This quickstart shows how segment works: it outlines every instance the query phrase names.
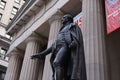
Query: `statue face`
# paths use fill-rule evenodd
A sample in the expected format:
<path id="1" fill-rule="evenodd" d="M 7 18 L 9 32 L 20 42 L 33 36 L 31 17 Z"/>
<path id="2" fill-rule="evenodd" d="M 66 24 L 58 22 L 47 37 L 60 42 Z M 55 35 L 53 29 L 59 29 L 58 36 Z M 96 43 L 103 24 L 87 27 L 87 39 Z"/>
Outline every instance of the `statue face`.
<path id="1" fill-rule="evenodd" d="M 62 17 L 61 23 L 64 24 L 68 22 L 68 15 L 67 17 L 66 15 Z"/>
<path id="2" fill-rule="evenodd" d="M 69 14 L 67 14 L 63 16 L 61 20 L 61 22 L 63 25 L 69 22 L 73 22 L 73 19 L 71 15 Z"/>

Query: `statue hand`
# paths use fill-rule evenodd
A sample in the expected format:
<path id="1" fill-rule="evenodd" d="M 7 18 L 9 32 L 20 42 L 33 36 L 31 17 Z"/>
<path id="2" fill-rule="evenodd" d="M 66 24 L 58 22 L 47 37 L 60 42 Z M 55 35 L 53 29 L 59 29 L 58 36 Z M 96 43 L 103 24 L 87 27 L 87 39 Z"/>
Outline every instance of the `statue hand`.
<path id="1" fill-rule="evenodd" d="M 32 55 L 31 58 L 32 59 L 38 58 L 38 55 Z"/>
<path id="2" fill-rule="evenodd" d="M 33 55 L 32 54 L 31 59 L 39 58 L 37 59 L 44 59 L 46 57 L 42 54 L 35 54 L 37 55 Z"/>

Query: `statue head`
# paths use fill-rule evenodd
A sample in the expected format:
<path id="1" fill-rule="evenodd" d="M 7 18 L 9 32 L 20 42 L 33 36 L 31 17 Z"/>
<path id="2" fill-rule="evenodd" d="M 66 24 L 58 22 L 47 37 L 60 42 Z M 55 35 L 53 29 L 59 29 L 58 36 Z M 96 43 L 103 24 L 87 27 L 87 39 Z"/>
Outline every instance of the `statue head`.
<path id="1" fill-rule="evenodd" d="M 67 14 L 63 16 L 61 22 L 63 25 L 68 23 L 72 23 L 73 21 L 73 16 L 69 14 Z"/>

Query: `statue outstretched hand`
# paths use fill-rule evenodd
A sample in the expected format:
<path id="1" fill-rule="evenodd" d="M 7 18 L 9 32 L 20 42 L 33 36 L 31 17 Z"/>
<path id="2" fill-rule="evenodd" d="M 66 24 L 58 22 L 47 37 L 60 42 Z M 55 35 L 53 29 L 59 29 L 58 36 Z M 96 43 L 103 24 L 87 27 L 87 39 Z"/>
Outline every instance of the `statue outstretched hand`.
<path id="1" fill-rule="evenodd" d="M 47 49 L 39 53 L 35 53 L 37 54 L 31 56 L 31 59 L 33 59 L 37 58 L 41 60 L 44 60 L 46 55 L 50 53 L 52 50 L 52 46 Z"/>
<path id="2" fill-rule="evenodd" d="M 33 59 L 37 58 L 43 60 L 44 60 L 45 56 L 45 55 L 38 53 L 40 54 L 33 55 L 32 54 L 31 59 Z"/>

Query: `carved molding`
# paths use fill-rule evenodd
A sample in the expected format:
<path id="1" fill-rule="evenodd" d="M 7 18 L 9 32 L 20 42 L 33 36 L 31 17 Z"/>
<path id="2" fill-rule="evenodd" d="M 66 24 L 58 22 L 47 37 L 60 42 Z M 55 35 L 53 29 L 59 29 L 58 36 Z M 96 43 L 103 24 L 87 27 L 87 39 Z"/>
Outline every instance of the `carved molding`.
<path id="1" fill-rule="evenodd" d="M 25 41 L 25 43 L 27 43 L 31 41 L 39 41 L 41 45 L 45 45 L 43 44 L 47 43 L 47 39 L 46 38 L 42 36 L 37 33 L 33 32 L 31 36 L 28 37 Z"/>
<path id="2" fill-rule="evenodd" d="M 17 55 L 23 58 L 24 56 L 24 51 L 18 48 L 14 48 L 10 53 L 9 55 L 8 53 L 8 56 Z"/>
<path id="3" fill-rule="evenodd" d="M 61 20 L 62 16 L 63 18 L 64 13 L 60 10 L 58 10 L 55 14 L 50 17 L 52 18 L 49 18 L 49 23 L 50 25 L 53 21 L 57 20 Z"/>

